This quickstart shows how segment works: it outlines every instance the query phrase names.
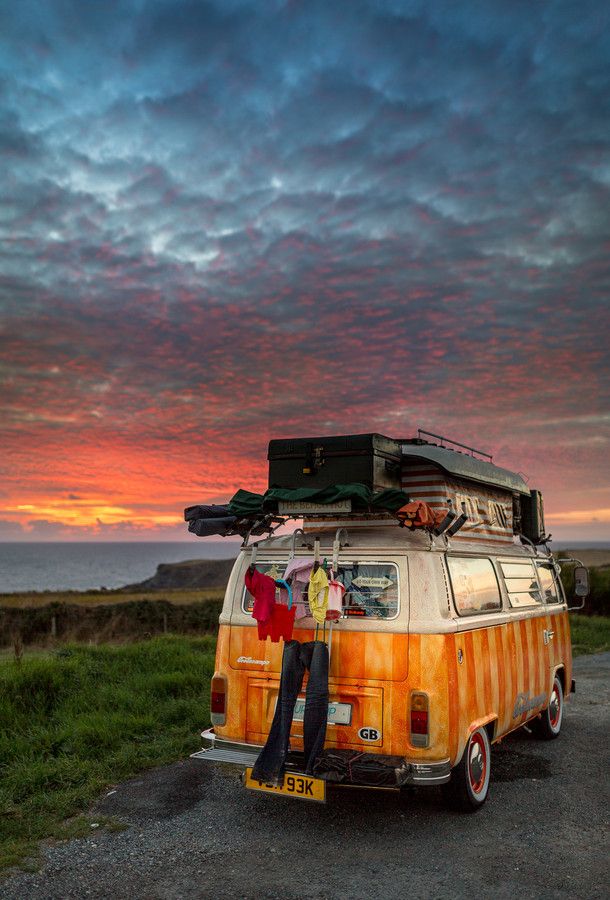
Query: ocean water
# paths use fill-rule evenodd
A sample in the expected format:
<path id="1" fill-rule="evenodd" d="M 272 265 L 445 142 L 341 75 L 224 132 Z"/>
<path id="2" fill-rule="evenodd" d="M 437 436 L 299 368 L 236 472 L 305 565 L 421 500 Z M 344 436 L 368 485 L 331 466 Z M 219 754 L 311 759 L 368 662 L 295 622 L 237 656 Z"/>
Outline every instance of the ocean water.
<path id="1" fill-rule="evenodd" d="M 194 540 L 189 542 L 127 543 L 93 542 L 33 543 L 0 543 L 0 594 L 23 591 L 66 590 L 110 589 L 141 581 L 153 576 L 159 563 L 178 562 L 191 559 L 210 559 L 235 558 L 239 548 L 239 541 L 222 541 Z M 552 550 L 571 549 L 610 549 L 609 542 L 569 542 L 553 541 Z"/>
<path id="2" fill-rule="evenodd" d="M 53 590 L 85 590 L 105 587 L 110 589 L 141 581 L 154 575 L 158 564 L 184 561 L 192 559 L 219 559 L 236 557 L 239 549 L 239 541 L 193 541 L 186 542 L 131 543 L 89 542 L 0 543 L 0 593 Z"/>

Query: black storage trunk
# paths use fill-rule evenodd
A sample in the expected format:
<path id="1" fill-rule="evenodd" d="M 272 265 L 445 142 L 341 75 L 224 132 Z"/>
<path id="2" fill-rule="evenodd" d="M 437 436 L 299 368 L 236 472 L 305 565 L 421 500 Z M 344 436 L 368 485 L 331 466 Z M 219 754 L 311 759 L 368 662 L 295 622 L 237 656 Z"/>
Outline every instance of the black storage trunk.
<path id="1" fill-rule="evenodd" d="M 401 489 L 401 444 L 380 434 L 362 434 L 360 435 L 334 436 L 271 440 L 268 448 L 269 472 L 269 487 L 296 488 L 322 488 L 333 485 L 358 482 L 376 491 L 391 488 Z"/>

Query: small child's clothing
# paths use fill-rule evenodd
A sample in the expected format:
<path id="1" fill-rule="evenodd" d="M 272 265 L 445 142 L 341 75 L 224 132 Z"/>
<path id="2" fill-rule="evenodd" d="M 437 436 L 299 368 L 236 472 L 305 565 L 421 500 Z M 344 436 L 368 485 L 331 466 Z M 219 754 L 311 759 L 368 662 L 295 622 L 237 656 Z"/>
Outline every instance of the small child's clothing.
<path id="1" fill-rule="evenodd" d="M 323 567 L 319 566 L 315 572 L 312 570 L 309 583 L 308 592 L 310 610 L 313 617 L 317 623 L 321 624 L 325 621 L 328 604 L 328 577 Z"/>
<path id="2" fill-rule="evenodd" d="M 326 614 L 326 619 L 333 621 L 341 618 L 343 607 L 343 599 L 345 592 L 345 586 L 334 577 L 331 570 L 331 578 L 329 582 L 328 595 L 328 608 Z"/>
<path id="3" fill-rule="evenodd" d="M 285 580 L 291 579 L 292 585 L 293 601 L 296 608 L 295 619 L 300 619 L 310 615 L 308 606 L 306 604 L 303 594 L 307 587 L 314 561 L 313 558 L 299 557 L 293 557 L 288 563 L 284 575 Z"/>

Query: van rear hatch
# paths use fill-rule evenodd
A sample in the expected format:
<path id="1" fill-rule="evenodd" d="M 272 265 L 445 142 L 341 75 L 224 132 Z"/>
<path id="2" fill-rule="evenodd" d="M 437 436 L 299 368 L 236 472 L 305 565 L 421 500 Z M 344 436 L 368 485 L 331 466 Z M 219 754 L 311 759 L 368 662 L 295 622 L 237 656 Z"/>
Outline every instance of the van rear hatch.
<path id="1" fill-rule="evenodd" d="M 363 743 L 362 730 L 367 729 L 366 743 L 372 747 L 383 747 L 383 688 L 375 686 L 335 684 L 331 678 L 329 685 L 329 714 L 325 746 L 359 746 Z M 278 682 L 277 678 L 253 676 L 248 678 L 246 736 L 246 742 L 261 744 L 265 742 L 273 719 L 278 693 Z M 291 733 L 291 748 L 302 750 L 303 722 L 305 687 L 297 700 Z"/>
<path id="2" fill-rule="evenodd" d="M 363 631 L 361 622 L 356 627 L 346 620 L 342 620 L 334 626 L 330 640 L 328 628 L 325 637 L 330 653 L 330 679 L 339 682 L 352 679 L 362 679 L 378 681 L 402 681 L 407 678 L 408 660 L 408 634 L 377 631 Z M 244 672 L 272 674 L 280 677 L 284 644 L 259 640 L 255 623 L 242 625 L 232 625 L 230 635 L 229 662 L 232 669 Z M 314 640 L 314 629 L 299 629 L 294 630 L 293 638 L 301 642 Z"/>
<path id="3" fill-rule="evenodd" d="M 301 642 L 321 639 L 329 643 L 331 657 L 330 676 L 339 679 L 356 679 L 401 681 L 406 678 L 408 659 L 408 614 L 405 589 L 400 581 L 399 567 L 395 562 L 374 560 L 340 561 L 336 578 L 345 585 L 343 617 L 333 626 L 331 638 L 329 622 L 315 634 L 315 622 L 310 615 L 296 619 L 292 638 Z M 259 639 L 256 624 L 252 617 L 253 599 L 243 586 L 239 585 L 234 600 L 231 618 L 229 657 L 231 667 L 241 671 L 281 673 L 283 644 Z M 283 560 L 258 560 L 257 569 L 275 579 L 281 578 L 287 562 Z"/>
<path id="4" fill-rule="evenodd" d="M 383 747 L 384 690 L 389 695 L 389 683 L 403 681 L 407 678 L 408 659 L 407 608 L 401 608 L 398 564 L 387 561 L 368 560 L 358 562 L 340 561 L 338 576 L 346 586 L 344 616 L 331 628 L 319 629 L 318 639 L 325 639 L 330 651 L 328 746 Z M 231 668 L 247 674 L 247 690 L 240 690 L 240 696 L 245 699 L 246 739 L 248 743 L 264 743 L 272 722 L 277 700 L 284 643 L 259 640 L 256 624 L 251 617 L 252 599 L 244 589 L 240 597 L 236 597 L 230 632 L 229 659 Z M 307 673 L 295 709 L 291 745 L 298 749 L 303 731 L 302 721 L 307 680 Z M 301 642 L 314 640 L 313 618 L 307 617 L 296 621 L 293 638 Z M 257 569 L 275 578 L 281 577 L 286 561 L 257 561 Z"/>

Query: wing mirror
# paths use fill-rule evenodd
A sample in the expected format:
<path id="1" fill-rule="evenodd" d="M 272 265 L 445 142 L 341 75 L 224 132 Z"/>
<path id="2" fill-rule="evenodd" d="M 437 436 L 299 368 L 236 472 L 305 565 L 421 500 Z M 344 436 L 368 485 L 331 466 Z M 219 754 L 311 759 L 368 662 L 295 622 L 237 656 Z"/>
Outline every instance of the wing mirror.
<path id="1" fill-rule="evenodd" d="M 576 596 L 586 598 L 590 592 L 588 572 L 587 568 L 583 566 L 576 566 L 574 572 L 575 586 L 574 588 Z"/>
<path id="2" fill-rule="evenodd" d="M 579 610 L 585 606 L 585 599 L 588 595 L 590 591 L 588 570 L 578 559 L 561 557 L 555 562 L 555 566 L 560 568 L 563 565 L 576 563 L 574 570 L 574 595 L 582 599 L 578 606 L 568 606 L 568 611 Z"/>
<path id="3" fill-rule="evenodd" d="M 579 610 L 583 608 L 585 604 L 585 599 L 589 593 L 589 578 L 588 569 L 581 565 L 579 565 L 574 568 L 574 592 L 576 597 L 581 598 L 581 603 L 577 606 L 569 606 L 567 610 L 572 611 Z"/>

